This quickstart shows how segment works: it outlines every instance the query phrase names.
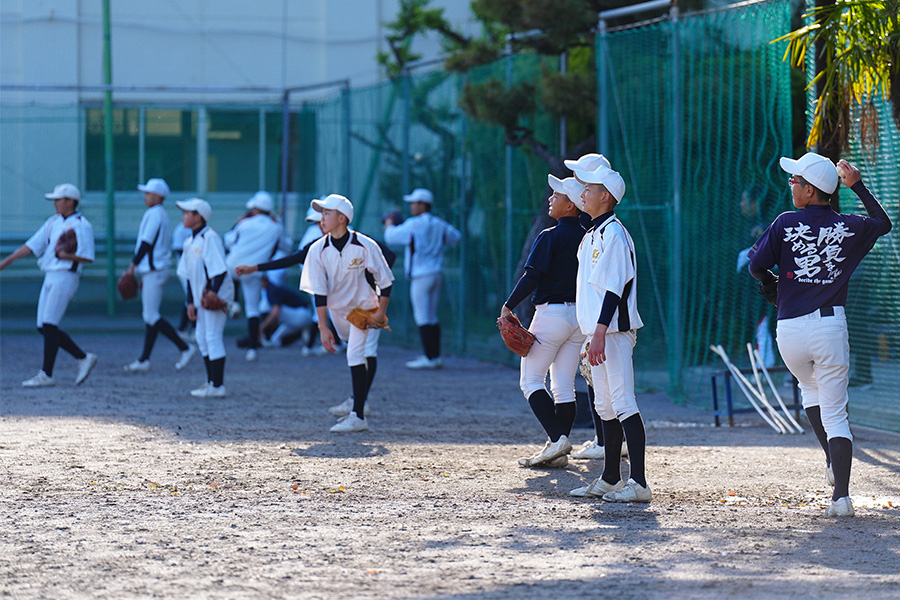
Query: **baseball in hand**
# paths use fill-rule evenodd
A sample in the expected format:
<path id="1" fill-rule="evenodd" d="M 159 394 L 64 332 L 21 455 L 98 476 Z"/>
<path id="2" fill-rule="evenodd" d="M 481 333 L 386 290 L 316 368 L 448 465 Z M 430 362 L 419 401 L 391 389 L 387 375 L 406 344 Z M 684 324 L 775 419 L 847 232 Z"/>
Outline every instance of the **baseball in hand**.
<path id="1" fill-rule="evenodd" d="M 839 164 L 836 168 L 838 176 L 842 179 L 846 177 L 847 173 L 846 172 Z"/>

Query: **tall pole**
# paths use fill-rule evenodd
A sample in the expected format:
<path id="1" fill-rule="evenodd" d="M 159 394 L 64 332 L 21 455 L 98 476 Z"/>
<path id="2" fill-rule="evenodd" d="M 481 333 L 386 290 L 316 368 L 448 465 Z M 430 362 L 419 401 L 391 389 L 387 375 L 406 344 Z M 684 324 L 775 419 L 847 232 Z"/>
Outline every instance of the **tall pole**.
<path id="1" fill-rule="evenodd" d="M 410 167 L 410 155 L 411 99 L 411 74 L 408 68 L 404 67 L 402 76 L 403 92 L 402 136 L 402 148 L 403 152 L 402 165 L 402 193 L 406 194 L 410 193 L 411 178 Z"/>
<path id="2" fill-rule="evenodd" d="M 513 230 L 513 216 L 514 218 L 512 190 L 513 149 L 508 139 L 505 144 L 505 209 L 506 213 L 505 224 L 505 277 L 504 284 L 508 290 L 513 284 L 513 246 L 512 242 Z M 505 76 L 507 89 L 511 88 L 513 81 L 513 60 L 511 36 L 507 37 L 506 53 Z"/>
<path id="3" fill-rule="evenodd" d="M 113 125 L 111 49 L 110 20 L 110 0 L 103 0 L 103 51 L 104 81 L 106 88 L 104 92 L 104 106 L 105 128 L 104 142 L 105 178 L 107 213 L 106 242 L 107 264 L 107 296 L 108 316 L 115 316 L 116 271 L 115 258 L 115 217 L 114 188 L 115 184 L 114 175 L 114 148 Z"/>
<path id="4" fill-rule="evenodd" d="M 671 41 L 672 64 L 670 65 L 672 94 L 671 110 L 672 126 L 672 175 L 673 187 L 671 243 L 671 304 L 669 320 L 672 325 L 671 346 L 669 350 L 670 376 L 670 385 L 675 396 L 682 393 L 683 372 L 683 354 L 682 264 L 682 216 L 681 197 L 682 175 L 682 99 L 680 61 L 679 10 L 673 1 L 670 12 L 672 28 Z"/>

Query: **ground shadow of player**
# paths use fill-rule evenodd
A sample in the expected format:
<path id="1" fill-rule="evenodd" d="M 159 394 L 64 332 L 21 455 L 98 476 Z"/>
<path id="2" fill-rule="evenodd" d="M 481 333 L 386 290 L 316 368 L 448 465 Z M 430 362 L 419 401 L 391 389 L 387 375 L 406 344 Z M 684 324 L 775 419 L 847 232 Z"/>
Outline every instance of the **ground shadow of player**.
<path id="1" fill-rule="evenodd" d="M 292 453 L 304 457 L 347 458 L 360 458 L 384 456 L 392 453 L 385 446 L 381 445 L 347 442 L 342 443 L 326 442 L 315 443 L 305 448 L 292 448 Z"/>

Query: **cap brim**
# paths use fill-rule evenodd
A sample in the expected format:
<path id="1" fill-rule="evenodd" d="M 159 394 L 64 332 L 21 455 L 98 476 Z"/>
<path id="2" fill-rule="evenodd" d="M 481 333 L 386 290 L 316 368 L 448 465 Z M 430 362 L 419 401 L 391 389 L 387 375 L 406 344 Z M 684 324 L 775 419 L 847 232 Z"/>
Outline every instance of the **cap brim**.
<path id="1" fill-rule="evenodd" d="M 564 195 L 566 194 L 564 186 L 563 181 L 551 174 L 548 174 L 548 184 L 553 191 Z"/>
<path id="2" fill-rule="evenodd" d="M 779 163 L 781 168 L 786 172 L 793 175 L 798 175 L 801 173 L 802 169 L 799 168 L 798 163 L 799 161 L 785 157 L 781 157 Z"/>

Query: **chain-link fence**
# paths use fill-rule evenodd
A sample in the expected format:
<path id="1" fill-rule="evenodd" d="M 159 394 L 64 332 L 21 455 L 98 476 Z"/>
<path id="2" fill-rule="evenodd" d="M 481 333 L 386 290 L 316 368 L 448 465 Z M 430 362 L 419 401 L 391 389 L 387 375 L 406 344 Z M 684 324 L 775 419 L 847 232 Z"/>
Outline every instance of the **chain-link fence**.
<path id="1" fill-rule="evenodd" d="M 276 193 L 287 180 L 285 222 L 298 240 L 306 226 L 303 220 L 309 199 L 331 192 L 345 193 L 356 204 L 355 228 L 380 240 L 382 213 L 404 207 L 402 195 L 419 186 L 435 192 L 434 212 L 463 231 L 463 242 L 446 253 L 441 309 L 445 351 L 513 364 L 496 333 L 495 319 L 515 280 L 525 240 L 536 216 L 547 207 L 546 164 L 526 148 L 505 146 L 502 129 L 467 119 L 458 104 L 465 82 L 536 80 L 542 69 L 559 70 L 558 59 L 518 54 L 460 76 L 442 71 L 416 72 L 385 84 L 336 92 L 315 98 L 290 96 L 284 106 L 276 98 L 238 105 L 146 101 L 117 104 L 117 161 L 116 226 L 120 264 L 124 266 L 143 205 L 133 186 L 145 177 L 162 176 L 174 182 L 174 199 L 202 192 L 214 206 L 213 227 L 226 231 L 243 211 L 243 202 L 259 187 Z M 626 179 L 626 198 L 617 212 L 634 237 L 638 251 L 638 299 L 645 326 L 639 333 L 634 362 L 639 387 L 667 389 L 684 401 L 710 406 L 710 375 L 723 367 L 708 346 L 721 343 L 736 361 L 746 363 L 745 343 L 774 337 L 774 311 L 760 298 L 742 260 L 743 253 L 777 214 L 790 208 L 789 191 L 777 158 L 791 154 L 791 93 L 783 46 L 769 42 L 790 30 L 790 2 L 776 0 L 613 31 L 598 37 L 598 71 L 601 75 L 601 150 Z M 6 252 L 23 241 L 50 212 L 38 196 L 67 178 L 88 190 L 83 207 L 99 238 L 106 236 L 103 193 L 93 182 L 104 181 L 97 153 L 95 104 L 53 108 L 3 104 L 2 243 Z M 849 318 L 855 359 L 851 417 L 857 422 L 900 430 L 898 410 L 900 313 L 898 306 L 898 248 L 895 234 L 880 241 L 851 284 Z M 877 150 L 854 142 L 853 160 L 892 216 L 897 215 L 898 175 L 896 160 L 900 136 L 880 104 L 881 143 Z M 39 281 L 33 264 L 3 275 L 2 315 L 31 312 Z M 400 260 L 395 268 L 396 282 L 390 310 L 393 331 L 384 342 L 415 347 L 419 345 Z M 90 266 L 72 312 L 103 312 L 105 266 Z M 552 151 L 558 151 L 559 124 L 539 109 L 529 126 Z M 289 160 L 281 161 L 283 106 L 289 107 Z M 57 158 L 60 147 L 72 155 L 58 157 L 65 168 L 50 169 L 39 157 Z M 68 132 L 53 148 L 35 142 L 62 130 Z M 176 310 L 179 288 L 173 283 L 166 300 Z M 851 196 L 843 195 L 844 206 L 860 209 Z M 173 219 L 179 212 L 167 201 Z"/>

